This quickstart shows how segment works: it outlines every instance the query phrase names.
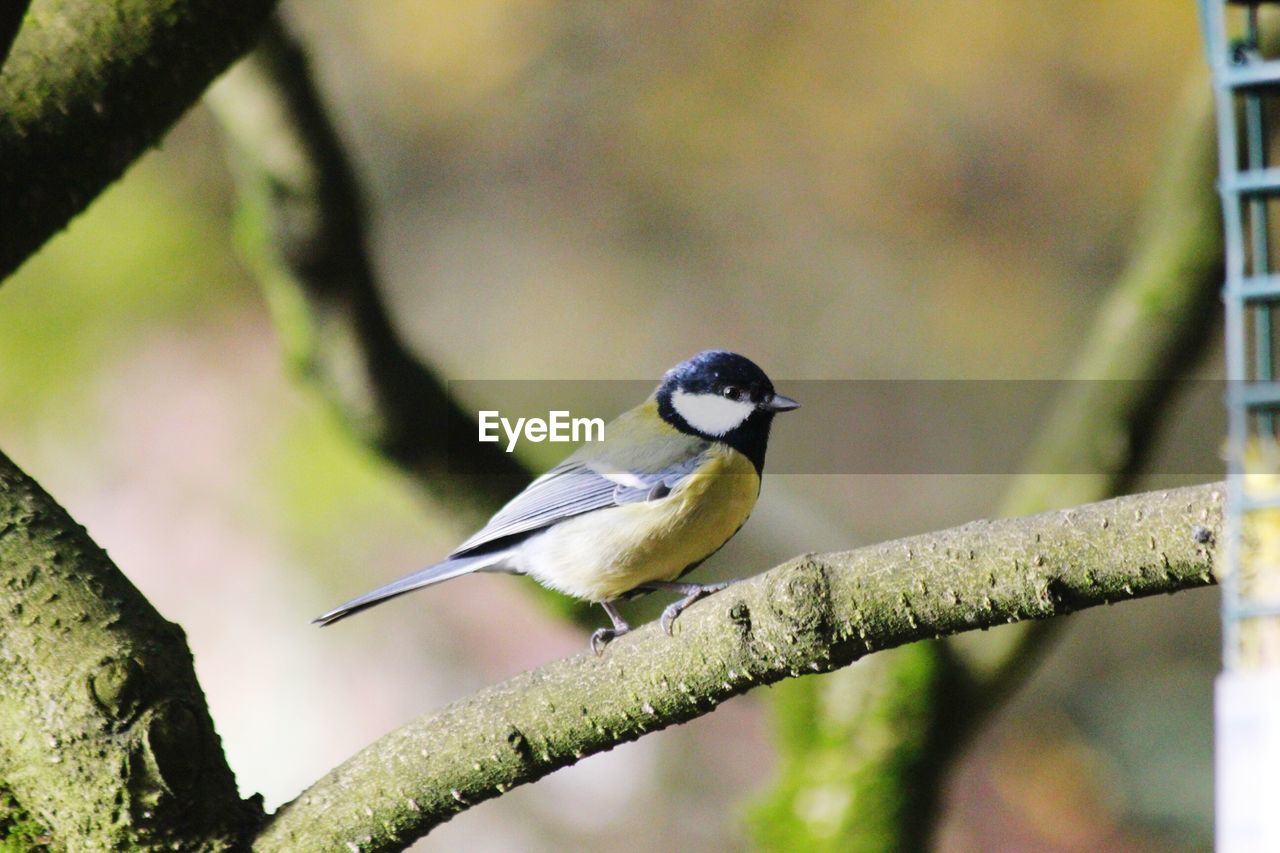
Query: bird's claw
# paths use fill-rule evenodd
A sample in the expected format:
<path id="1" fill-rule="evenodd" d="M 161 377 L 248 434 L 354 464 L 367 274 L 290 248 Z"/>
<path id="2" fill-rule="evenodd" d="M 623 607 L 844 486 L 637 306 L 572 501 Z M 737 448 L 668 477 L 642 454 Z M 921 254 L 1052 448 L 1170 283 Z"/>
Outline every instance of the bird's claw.
<path id="1" fill-rule="evenodd" d="M 614 628 L 599 628 L 594 631 L 590 638 L 590 644 L 593 651 L 597 656 L 602 655 L 606 645 L 614 639 L 628 632 L 630 629 L 621 630 Z"/>
<path id="2" fill-rule="evenodd" d="M 673 625 L 676 618 L 688 607 L 700 599 L 723 589 L 730 585 L 730 581 L 702 585 L 684 597 L 670 604 L 663 610 L 660 621 L 663 632 L 669 636 L 673 636 Z"/>
<path id="3" fill-rule="evenodd" d="M 601 601 L 600 603 L 613 624 L 613 628 L 600 628 L 591 633 L 590 644 L 593 651 L 598 657 L 602 654 L 605 646 L 611 641 L 619 636 L 628 633 L 631 629 L 629 625 L 623 618 L 612 601 Z"/>

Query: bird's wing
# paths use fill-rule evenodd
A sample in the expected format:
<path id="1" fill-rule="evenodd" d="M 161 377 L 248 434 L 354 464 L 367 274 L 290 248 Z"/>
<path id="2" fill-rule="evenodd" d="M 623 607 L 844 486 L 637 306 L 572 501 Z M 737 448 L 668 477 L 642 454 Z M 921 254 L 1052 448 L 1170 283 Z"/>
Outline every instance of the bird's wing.
<path id="1" fill-rule="evenodd" d="M 596 510 L 664 497 L 705 460 L 706 442 L 691 447 L 688 454 L 663 466 L 660 470 L 648 472 L 614 468 L 594 459 L 572 457 L 539 477 L 491 518 L 487 525 L 457 548 L 449 557 L 468 555 L 497 541 L 543 529 L 565 519 Z"/>

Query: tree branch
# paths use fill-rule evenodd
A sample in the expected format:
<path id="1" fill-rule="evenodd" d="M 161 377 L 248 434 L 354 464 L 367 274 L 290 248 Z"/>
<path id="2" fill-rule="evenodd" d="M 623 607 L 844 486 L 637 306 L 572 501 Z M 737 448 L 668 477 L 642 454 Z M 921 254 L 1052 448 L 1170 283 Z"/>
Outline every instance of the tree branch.
<path id="1" fill-rule="evenodd" d="M 274 0 L 229 3 L 219 0 L 34 0 L 0 75 L 0 210 L 4 210 L 5 226 L 0 232 L 0 278 L 7 276 L 116 178 L 178 119 L 214 78 L 250 47 Z"/>
<path id="2" fill-rule="evenodd" d="M 304 51 L 277 15 L 268 23 L 259 47 L 210 92 L 206 100 L 231 144 L 231 162 L 240 200 L 239 242 L 264 290 L 289 361 L 296 373 L 330 406 L 355 439 L 380 452 L 436 504 L 464 522 L 480 523 L 531 478 L 530 472 L 497 445 L 474 442 L 475 420 L 458 405 L 434 371 L 408 349 L 388 314 L 366 244 L 366 221 L 355 174 L 318 92 Z M 580 624 L 589 624 L 595 614 L 581 603 L 537 586 L 530 589 L 546 607 Z"/>
<path id="3" fill-rule="evenodd" d="M 802 557 L 738 584 L 682 615 L 674 640 L 650 625 L 611 644 L 602 658 L 586 653 L 527 672 L 390 733 L 333 771 L 275 814 L 254 843 L 260 851 L 356 847 L 365 851 L 399 850 L 459 811 L 595 753 L 709 712 L 725 700 L 760 685 L 847 665 L 869 653 L 921 640 L 1028 619 L 1043 619 L 1104 603 L 1212 584 L 1213 548 L 1221 522 L 1222 487 L 1216 484 L 1134 496 L 1015 520 L 979 523 L 848 552 Z"/>
<path id="4" fill-rule="evenodd" d="M 468 484 L 453 483 L 441 459 L 394 452 L 375 426 L 397 422 L 396 405 L 413 395 L 378 392 L 399 369 L 381 377 L 377 353 L 389 343 L 399 354 L 392 364 L 408 359 L 381 305 L 363 241 L 363 220 L 350 170 L 298 49 L 283 34 L 272 34 L 228 93 L 214 92 L 213 107 L 237 145 L 237 168 L 247 212 L 245 233 L 292 358 L 361 438 L 379 448 L 426 487 L 443 479 L 452 494 L 468 494 Z M 857 756 L 846 747 L 867 724 L 868 718 L 817 720 L 810 700 L 820 682 L 800 682 L 777 694 L 783 699 L 803 693 L 784 727 L 811 733 L 826 725 L 850 735 L 822 739 L 825 751 L 844 756 L 837 764 L 861 767 L 852 774 L 875 784 L 859 787 L 846 821 L 859 835 L 884 838 L 905 825 L 918 826 L 927 838 L 928 824 L 918 818 L 921 806 L 936 799 L 941 770 L 979 714 L 969 709 L 961 721 L 951 698 L 962 688 L 977 690 L 970 668 L 978 658 L 959 661 L 949 648 L 924 643 L 880 665 L 843 674 L 884 700 L 859 706 L 887 723 L 891 736 L 879 741 L 878 756 Z M 1200 271 L 1216 269 L 1215 227 L 1199 228 L 1215 211 L 1210 183 L 1197 183 L 1203 151 L 1201 111 L 1178 122 L 1180 142 L 1170 151 L 1158 187 L 1147 207 L 1149 223 L 1131 266 L 1101 315 L 1105 317 L 1080 361 L 1085 375 L 1115 375 L 1096 368 L 1128 361 L 1134 377 L 1169 369 L 1169 352 L 1197 352 L 1193 338 L 1203 338 L 1201 315 L 1218 289 Z M 1130 451 L 1144 443 L 1164 398 L 1159 387 L 1154 395 L 1064 400 L 1039 447 L 1042 459 L 1087 454 L 1102 474 L 1085 485 L 1081 501 L 1111 494 L 1137 467 L 1140 453 L 1097 459 L 1091 420 L 1107 423 L 1110 436 L 1123 435 Z M 795 754 L 795 771 L 772 804 L 794 816 L 793 800 L 811 786 L 813 768 L 834 766 L 832 761 L 813 761 L 814 751 L 802 747 Z M 982 661 L 1006 687 L 1024 652 L 1040 639 L 1034 630 Z M 1027 511 L 1044 507 L 1046 495 L 1067 503 L 1065 493 L 1048 489 L 1043 481 L 1021 481 L 1022 491 L 1039 482 L 1040 497 L 1009 498 Z M 884 686 L 910 684 L 925 705 L 904 716 L 903 701 Z M 430 433 L 417 428 L 403 432 L 411 445 Z M 355 269 L 355 274 L 325 277 L 316 273 L 328 269 Z M 871 822 L 881 825 L 885 832 L 867 834 Z M 343 223 L 347 233 L 334 233 L 333 222 Z M 491 498 L 480 497 L 481 507 L 492 508 Z M 1126 390 L 1152 390 L 1134 382 Z M 886 781 L 890 770 L 901 786 Z M 982 702 L 994 702 L 988 689 Z"/>
<path id="5" fill-rule="evenodd" d="M 1001 505 L 1003 513 L 1016 514 L 1093 500 L 1126 489 L 1142 468 L 1155 428 L 1179 377 L 1200 358 L 1211 335 L 1224 274 L 1220 202 L 1216 191 L 1217 159 L 1211 90 L 1198 74 L 1186 90 L 1142 210 L 1140 227 L 1130 259 L 1101 306 L 1067 378 L 1087 381 L 1067 382 L 1032 450 L 1026 470 L 1038 472 L 1094 471 L 1094 475 L 1038 473 L 1017 477 Z"/>
<path id="6" fill-rule="evenodd" d="M 259 48 L 208 94 L 208 103 L 233 146 L 232 164 L 241 200 L 241 245 L 263 285 L 290 364 L 332 407 L 353 433 L 411 476 L 422 490 L 473 517 L 488 515 L 530 477 L 515 458 L 492 445 L 457 438 L 475 436 L 475 420 L 456 404 L 439 378 L 408 350 L 388 315 L 366 247 L 366 222 L 353 170 L 316 91 L 304 52 L 276 17 L 268 25 Z M 480 477 L 458 473 L 478 470 L 497 475 Z"/>
<path id="7" fill-rule="evenodd" d="M 0 779 L 15 803 L 4 802 L 0 809 L 28 826 L 33 821 L 48 831 L 55 847 L 66 849 L 131 849 L 164 845 L 179 849 L 228 849 L 260 815 L 254 808 L 241 802 L 205 704 L 181 629 L 163 619 L 51 497 L 0 453 L 0 709 Z"/>
<path id="8" fill-rule="evenodd" d="M 1216 190 L 1217 158 L 1211 92 L 1198 75 L 1188 87 L 1143 209 L 1138 241 L 1128 264 L 1102 306 L 1072 369 L 1066 392 L 1058 399 L 1032 451 L 1027 470 L 1042 472 L 1093 471 L 1092 475 L 1040 473 L 1016 477 L 1001 506 L 1002 515 L 1025 514 L 1063 505 L 1098 500 L 1131 488 L 1141 471 L 1177 381 L 1203 354 L 1213 326 L 1206 318 L 1214 316 L 1224 274 L 1220 203 Z M 1043 643 L 1054 626 L 1029 624 L 976 651 L 962 643 L 958 648 L 976 692 L 994 704 L 1021 679 L 1024 655 Z"/>
<path id="9" fill-rule="evenodd" d="M 808 848 L 846 851 L 926 848 L 946 769 L 969 735 L 1029 670 L 1033 659 L 1061 622 L 1028 622 L 997 634 L 960 636 L 945 644 L 922 643 L 897 651 L 873 668 L 858 667 L 825 679 L 791 683 L 773 693 L 782 760 L 775 787 L 755 804 L 749 816 L 758 842 L 770 849 Z M 1220 212 L 1214 186 L 1216 159 L 1209 88 L 1198 77 L 1188 89 L 1143 208 L 1143 225 L 1129 262 L 1101 307 L 1071 372 L 1065 395 L 1057 400 L 1032 452 L 1027 471 L 1094 471 L 1092 475 L 1041 473 L 1016 477 L 1002 504 L 1001 515 L 1021 515 L 1105 498 L 1129 488 L 1141 468 L 1175 384 L 1140 380 L 1173 379 L 1203 353 L 1222 278 Z M 815 813 L 799 806 L 816 793 L 834 789 L 847 793 L 843 808 Z"/>
<path id="10" fill-rule="evenodd" d="M 4 6 L 0 7 L 0 71 L 2 71 L 12 46 L 13 41 L 18 32 L 29 5 L 29 0 L 10 0 Z"/>

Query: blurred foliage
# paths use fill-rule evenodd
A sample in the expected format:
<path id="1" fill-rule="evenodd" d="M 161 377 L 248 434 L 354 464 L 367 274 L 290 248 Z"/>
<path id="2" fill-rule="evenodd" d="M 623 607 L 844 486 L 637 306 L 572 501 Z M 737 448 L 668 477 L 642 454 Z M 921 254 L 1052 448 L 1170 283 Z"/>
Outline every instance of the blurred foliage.
<path id="1" fill-rule="evenodd" d="M 634 371 L 633 360 L 668 362 L 670 339 L 688 338 L 702 324 L 738 345 L 791 353 L 792 371 L 858 376 L 951 375 L 1051 376 L 1071 350 L 1058 336 L 1058 317 L 1087 315 L 1089 294 L 1120 263 L 1133 202 L 1152 166 L 1152 150 L 1197 48 L 1192 7 L 1169 0 L 1106 9 L 1100 4 L 954 4 L 907 13 L 887 3 L 778 5 L 766 3 L 631 4 L 615 9 L 587 4 L 509 4 L 481 30 L 472 14 L 449 4 L 382 4 L 343 38 L 322 45 L 343 73 L 326 79 L 353 119 L 351 135 L 378 151 L 380 130 L 415 140 L 417 154 L 373 183 L 386 198 L 389 248 L 429 264 L 400 281 L 430 291 L 437 306 L 482 284 L 497 348 L 479 369 L 501 372 L 521 348 L 521 335 L 502 335 L 539 303 L 576 305 L 572 316 L 558 318 L 575 340 L 586 340 L 616 309 L 665 331 L 620 353 L 597 352 L 603 362 Z M 474 56 L 528 57 L 525 67 L 455 88 Z M 519 268 L 457 256 L 484 240 L 523 257 Z M 472 286 L 441 288 L 427 285 L 464 261 Z M 320 36 L 336 26 L 334 6 L 312 10 Z M 533 367 L 566 365 L 546 353 L 529 353 Z M 468 39 L 467 47 L 432 51 L 434 41 Z M 437 224 L 463 216 L 467 235 Z M 432 333 L 442 359 L 457 350 Z M 653 300 L 635 300 L 637 286 L 654 293 Z M 861 337 L 864 346 L 826 344 Z"/>
<path id="2" fill-rule="evenodd" d="M 132 171 L 130 179 L 109 191 L 93 204 L 92 224 L 76 224 L 73 246 L 57 237 L 52 247 L 35 257 L 4 287 L 0 302 L 0 369 L 0 396 L 33 407 L 71 386 L 80 387 L 97 371 L 129 348 L 127 329 L 154 323 L 208 322 L 208 311 L 226 310 L 251 293 L 228 251 L 225 210 L 193 202 L 202 189 L 196 181 L 184 180 L 181 172 L 150 160 Z"/>

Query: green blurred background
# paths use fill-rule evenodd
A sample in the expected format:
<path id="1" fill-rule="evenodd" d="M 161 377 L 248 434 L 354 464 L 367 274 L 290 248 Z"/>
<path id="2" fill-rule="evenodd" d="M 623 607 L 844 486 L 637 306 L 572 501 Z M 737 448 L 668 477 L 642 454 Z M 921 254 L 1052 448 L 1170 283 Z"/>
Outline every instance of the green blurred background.
<path id="1" fill-rule="evenodd" d="M 1191 0 L 902 3 L 639 2 L 627 4 L 396 0 L 367 3 L 285 3 L 307 44 L 370 201 L 374 255 L 399 326 L 416 350 L 451 379 L 653 378 L 690 353 L 713 345 L 748 353 L 785 388 L 786 379 L 1051 378 L 1062 376 L 1135 235 L 1135 213 L 1184 90 L 1205 75 Z M 408 598 L 321 633 L 308 620 L 326 607 L 440 556 L 466 531 L 430 513 L 398 475 L 348 439 L 323 406 L 286 374 L 262 298 L 233 248 L 233 191 L 215 125 L 200 107 L 0 292 L 0 446 L 66 505 L 167 617 L 183 625 L 240 786 L 277 805 L 367 742 L 404 721 L 510 674 L 583 648 L 584 635 L 535 606 L 521 578 L 474 577 Z M 1036 676 L 978 738 L 951 780 L 939 840 L 942 850 L 1155 850 L 1208 848 L 1211 836 L 1211 680 L 1217 665 L 1216 593 L 1196 592 L 1077 615 Z M 753 694 L 691 724 L 643 739 L 465 813 L 420 842 L 421 850 L 578 848 L 715 850 L 748 845 L 739 825 L 743 800 L 768 783 L 773 765 L 766 705 Z M 751 574 L 797 552 L 850 546 L 988 516 L 1007 482 L 1001 476 L 770 476 L 754 519 L 706 573 Z M 1217 445 L 1216 412 L 1179 411 L 1180 441 Z M 942 418 L 918 430 L 932 449 L 976 440 Z M 785 422 L 823 442 L 843 441 L 831 425 Z M 1198 372 L 1218 375 L 1216 348 Z"/>

